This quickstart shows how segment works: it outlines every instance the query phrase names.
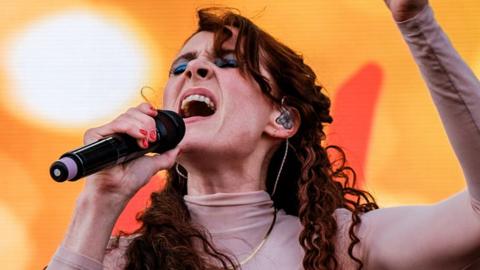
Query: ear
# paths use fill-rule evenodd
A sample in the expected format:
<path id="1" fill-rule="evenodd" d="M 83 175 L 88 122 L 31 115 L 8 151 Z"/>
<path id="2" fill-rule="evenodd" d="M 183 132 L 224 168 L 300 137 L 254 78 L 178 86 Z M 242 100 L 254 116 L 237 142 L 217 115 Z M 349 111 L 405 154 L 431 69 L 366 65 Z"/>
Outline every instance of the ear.
<path id="1" fill-rule="evenodd" d="M 265 132 L 272 137 L 280 139 L 286 139 L 291 137 L 295 135 L 299 128 L 301 123 L 300 114 L 296 108 L 292 107 L 282 106 L 272 111 L 269 122 L 265 128 Z"/>

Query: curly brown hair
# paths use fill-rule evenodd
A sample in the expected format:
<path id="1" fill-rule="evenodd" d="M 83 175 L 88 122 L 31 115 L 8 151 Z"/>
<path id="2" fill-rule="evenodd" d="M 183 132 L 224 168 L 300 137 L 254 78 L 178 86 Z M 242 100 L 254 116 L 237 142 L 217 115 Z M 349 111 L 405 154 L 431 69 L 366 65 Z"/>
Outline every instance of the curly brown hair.
<path id="1" fill-rule="evenodd" d="M 360 270 L 363 266 L 362 261 L 354 256 L 353 247 L 360 242 L 354 230 L 361 222 L 360 214 L 379 208 L 370 194 L 355 187 L 355 171 L 346 165 L 345 155 L 341 148 L 336 146 L 325 146 L 325 125 L 333 122 L 330 113 L 330 100 L 323 92 L 324 88 L 316 83 L 316 76 L 312 69 L 304 62 L 303 57 L 278 41 L 234 10 L 222 8 L 207 8 L 198 11 L 199 22 L 197 32 L 204 31 L 214 32 L 214 50 L 217 55 L 222 55 L 222 46 L 233 34 L 230 28 L 234 26 L 238 31 L 235 53 L 240 62 L 239 67 L 243 75 L 252 77 L 258 84 L 265 95 L 280 106 L 280 97 L 286 97 L 284 106 L 296 109 L 299 113 L 301 121 L 298 131 L 289 141 L 291 146 L 276 192 L 272 199 L 277 209 L 282 209 L 288 214 L 298 216 L 303 226 L 299 241 L 305 252 L 303 263 L 305 270 L 337 269 L 339 264 L 335 255 L 337 224 L 333 212 L 339 208 L 346 208 L 352 212 L 352 222 L 349 229 L 350 244 L 347 252 L 352 260 L 356 261 Z M 170 170 L 166 186 L 162 191 L 152 193 L 150 206 L 138 218 L 142 225 L 126 251 L 127 260 L 126 269 L 238 269 L 236 258 L 232 258 L 215 249 L 207 230 L 191 223 L 189 212 L 182 198 L 187 192 L 186 180 L 178 176 L 176 170 Z M 270 161 L 266 182 L 267 192 L 271 193 L 283 155 L 283 148 L 279 146 Z M 260 70 L 261 64 L 270 75 L 272 81 L 265 77 Z"/>

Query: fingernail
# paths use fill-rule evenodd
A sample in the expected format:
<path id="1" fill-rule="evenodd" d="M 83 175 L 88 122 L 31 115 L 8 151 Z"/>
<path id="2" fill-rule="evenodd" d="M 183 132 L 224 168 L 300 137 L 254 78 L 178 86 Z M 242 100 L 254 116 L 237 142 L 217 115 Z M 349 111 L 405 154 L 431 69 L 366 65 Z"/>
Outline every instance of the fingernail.
<path id="1" fill-rule="evenodd" d="M 150 130 L 150 137 L 151 141 L 156 141 L 157 137 L 156 130 L 152 130 L 151 132 Z"/>
<path id="2" fill-rule="evenodd" d="M 147 139 L 143 139 L 142 142 L 144 147 L 147 148 L 148 148 L 148 140 Z"/>
<path id="3" fill-rule="evenodd" d="M 145 130 L 143 129 L 142 129 L 140 129 L 140 133 L 145 136 L 149 133 Z"/>

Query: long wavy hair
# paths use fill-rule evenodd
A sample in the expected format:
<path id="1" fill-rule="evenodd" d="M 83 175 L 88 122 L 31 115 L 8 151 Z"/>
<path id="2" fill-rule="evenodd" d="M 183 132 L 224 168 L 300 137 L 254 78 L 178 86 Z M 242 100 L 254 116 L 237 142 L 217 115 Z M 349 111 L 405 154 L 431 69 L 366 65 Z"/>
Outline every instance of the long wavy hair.
<path id="1" fill-rule="evenodd" d="M 353 248 L 361 240 L 355 235 L 356 228 L 361 222 L 361 214 L 379 207 L 370 194 L 355 187 L 356 176 L 354 170 L 346 165 L 345 155 L 341 148 L 334 146 L 326 146 L 324 127 L 333 121 L 330 115 L 330 100 L 323 92 L 323 87 L 317 83 L 316 75 L 310 67 L 304 63 L 303 57 L 274 38 L 234 10 L 222 8 L 208 8 L 198 10 L 199 24 L 196 32 L 205 31 L 214 33 L 214 52 L 221 56 L 223 43 L 232 36 L 231 26 L 238 30 L 235 53 L 240 62 L 238 67 L 244 76 L 250 76 L 257 82 L 264 94 L 280 106 L 280 97 L 286 97 L 284 106 L 296 109 L 299 113 L 301 121 L 298 131 L 289 141 L 291 146 L 276 192 L 272 199 L 276 208 L 285 210 L 287 214 L 298 216 L 303 227 L 298 241 L 305 251 L 303 266 L 306 270 L 331 269 L 338 269 L 339 263 L 336 257 L 336 242 L 335 237 L 338 227 L 333 212 L 339 208 L 345 208 L 352 212 L 352 221 L 348 233 L 351 241 L 348 250 L 349 257 L 356 262 L 360 270 L 363 266 L 362 261 L 353 255 Z M 176 171 L 171 169 L 164 189 L 151 194 L 151 205 L 138 218 L 142 225 L 129 245 L 126 252 L 126 269 L 239 269 L 237 259 L 222 253 L 211 244 L 211 239 L 207 230 L 191 223 L 190 214 L 182 198 L 187 192 L 186 180 L 179 176 Z M 279 147 L 270 160 L 266 183 L 268 192 L 271 193 L 283 155 L 284 147 Z M 265 77 L 260 70 L 261 64 L 270 75 L 272 81 Z"/>

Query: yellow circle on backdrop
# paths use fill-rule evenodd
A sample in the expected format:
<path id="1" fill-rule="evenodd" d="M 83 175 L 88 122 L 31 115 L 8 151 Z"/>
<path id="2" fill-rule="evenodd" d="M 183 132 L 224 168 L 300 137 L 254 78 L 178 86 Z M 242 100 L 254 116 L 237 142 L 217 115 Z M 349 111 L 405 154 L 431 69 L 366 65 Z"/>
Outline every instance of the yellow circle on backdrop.
<path id="1" fill-rule="evenodd" d="M 6 57 L 5 66 L 9 83 L 4 101 L 13 113 L 27 120 L 67 128 L 90 125 L 101 119 L 107 119 L 118 113 L 130 104 L 132 99 L 138 98 L 140 89 L 149 75 L 150 64 L 144 46 L 130 29 L 123 26 L 112 18 L 89 9 L 76 9 L 67 11 L 47 17 L 33 23 L 23 31 L 10 40 L 4 52 Z"/>

